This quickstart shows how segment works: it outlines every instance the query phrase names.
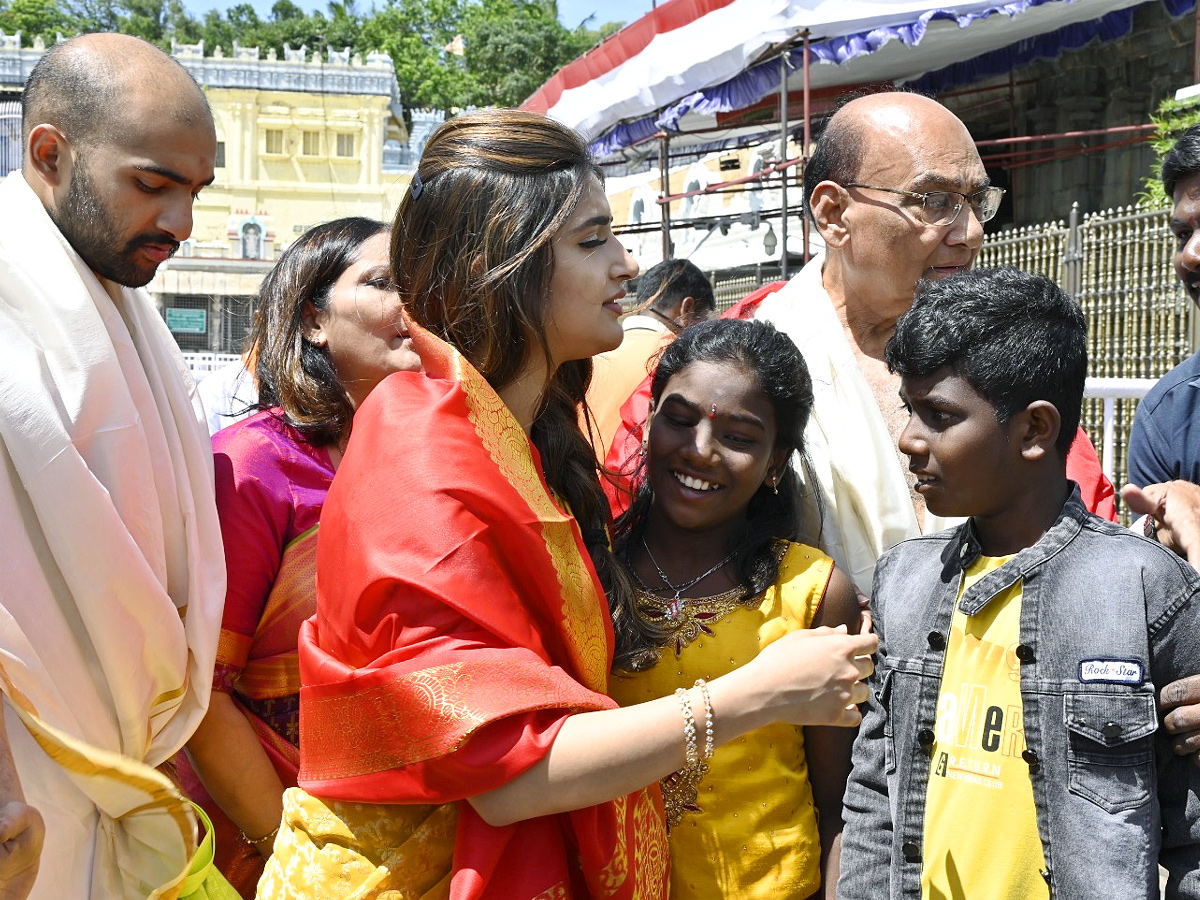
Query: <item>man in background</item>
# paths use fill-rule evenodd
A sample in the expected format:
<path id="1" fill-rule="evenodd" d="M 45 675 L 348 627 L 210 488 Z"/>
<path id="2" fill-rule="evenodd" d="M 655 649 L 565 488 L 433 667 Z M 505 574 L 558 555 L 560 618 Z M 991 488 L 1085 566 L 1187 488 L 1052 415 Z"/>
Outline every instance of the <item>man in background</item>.
<path id="1" fill-rule="evenodd" d="M 708 279 L 697 266 L 685 259 L 668 259 L 652 267 L 637 280 L 637 296 L 635 312 L 622 319 L 624 337 L 620 347 L 593 358 L 594 372 L 586 400 L 595 422 L 589 432 L 599 460 L 603 459 L 621 422 L 620 411 L 622 405 L 647 374 L 653 358 L 686 326 L 713 317 L 716 307 L 714 292 Z"/>

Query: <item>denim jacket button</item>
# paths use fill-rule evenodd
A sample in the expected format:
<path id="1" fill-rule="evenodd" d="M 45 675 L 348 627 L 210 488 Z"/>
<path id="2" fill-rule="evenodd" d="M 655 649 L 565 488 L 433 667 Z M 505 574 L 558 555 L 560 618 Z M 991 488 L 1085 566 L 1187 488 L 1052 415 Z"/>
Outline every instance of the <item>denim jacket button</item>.
<path id="1" fill-rule="evenodd" d="M 936 630 L 928 634 L 927 639 L 930 648 L 936 651 L 942 651 L 945 647 L 946 643 L 944 635 Z"/>
<path id="2" fill-rule="evenodd" d="M 907 841 L 902 844 L 902 853 L 906 861 L 911 863 L 920 861 L 921 856 L 919 847 L 917 843 L 912 841 Z"/>
<path id="3" fill-rule="evenodd" d="M 1022 752 L 1022 758 L 1032 770 L 1038 767 L 1040 763 L 1037 753 L 1028 748 Z"/>
<path id="4" fill-rule="evenodd" d="M 1110 721 L 1103 724 L 1101 731 L 1104 737 L 1109 740 L 1113 740 L 1120 736 L 1122 729 L 1118 723 Z"/>
<path id="5" fill-rule="evenodd" d="M 920 746 L 927 749 L 933 745 L 936 739 L 935 732 L 930 728 L 926 727 L 919 730 L 917 734 L 917 741 Z"/>
<path id="6" fill-rule="evenodd" d="M 1032 663 L 1035 659 L 1033 648 L 1025 644 L 1019 644 L 1016 649 L 1015 653 L 1019 661 L 1023 663 Z"/>

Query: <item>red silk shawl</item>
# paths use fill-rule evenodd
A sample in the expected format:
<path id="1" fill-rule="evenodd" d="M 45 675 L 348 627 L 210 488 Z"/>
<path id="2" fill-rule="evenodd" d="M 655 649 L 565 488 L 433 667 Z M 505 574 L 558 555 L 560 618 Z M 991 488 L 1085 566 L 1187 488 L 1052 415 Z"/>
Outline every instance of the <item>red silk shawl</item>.
<path id="1" fill-rule="evenodd" d="M 375 803 L 438 804 L 462 800 L 505 783 L 541 759 L 569 714 L 617 706 L 605 693 L 614 645 L 606 601 L 574 520 L 556 502 L 545 483 L 538 454 L 501 399 L 455 349 L 415 327 L 412 338 L 427 371 L 391 375 L 378 386 L 355 414 L 353 434 L 323 510 L 318 542 L 317 613 L 301 630 L 299 651 L 301 674 L 300 787 L 319 797 Z M 487 825 L 467 802 L 459 802 L 450 898 L 661 898 L 666 896 L 666 837 L 657 785 L 600 806 L 497 828 Z"/>

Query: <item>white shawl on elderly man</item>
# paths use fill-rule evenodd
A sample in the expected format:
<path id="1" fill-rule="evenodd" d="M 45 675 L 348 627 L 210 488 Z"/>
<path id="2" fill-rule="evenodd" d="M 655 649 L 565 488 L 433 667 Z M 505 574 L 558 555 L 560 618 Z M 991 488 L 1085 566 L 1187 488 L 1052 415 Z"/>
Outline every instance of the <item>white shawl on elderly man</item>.
<path id="1" fill-rule="evenodd" d="M 823 254 L 818 254 L 784 287 L 764 299 L 754 317 L 769 322 L 792 338 L 804 356 L 813 382 L 813 408 L 805 434 L 809 476 L 815 480 L 821 504 L 820 545 L 863 592 L 871 593 L 875 564 L 881 554 L 899 542 L 921 534 L 906 473 L 893 438 L 845 334 L 844 328 L 822 283 Z M 926 511 L 924 533 L 932 533 L 962 521 L 938 516 Z"/>
<path id="2" fill-rule="evenodd" d="M 98 279 L 62 236 L 22 177 L 14 172 L 0 187 L 0 545 L 0 676 L 8 734 L 27 801 L 46 819 L 46 841 L 34 897 L 61 898 L 174 897 L 195 845 L 195 822 L 185 800 L 155 768 L 169 759 L 191 735 L 207 707 L 225 587 L 223 553 L 213 497 L 211 449 L 183 360 L 147 294 Z"/>

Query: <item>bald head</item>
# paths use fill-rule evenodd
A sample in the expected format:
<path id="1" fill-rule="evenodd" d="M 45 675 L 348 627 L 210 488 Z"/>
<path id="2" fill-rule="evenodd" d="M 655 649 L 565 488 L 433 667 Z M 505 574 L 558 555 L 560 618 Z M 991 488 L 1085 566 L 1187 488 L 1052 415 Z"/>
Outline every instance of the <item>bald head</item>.
<path id="1" fill-rule="evenodd" d="M 902 92 L 884 92 L 856 98 L 845 104 L 830 118 L 804 173 L 804 189 L 806 206 L 810 206 L 813 189 L 824 180 L 842 184 L 857 180 L 864 159 L 868 152 L 889 153 L 921 142 L 930 129 L 939 126 L 960 133 L 970 143 L 971 138 L 964 124 L 948 109 L 936 101 L 918 94 Z"/>
<path id="2" fill-rule="evenodd" d="M 24 140 L 27 146 L 31 131 L 40 124 L 53 125 L 75 144 L 85 147 L 108 143 L 120 134 L 170 124 L 190 127 L 205 122 L 211 125 L 212 117 L 202 91 L 187 71 L 176 61 L 151 44 L 131 36 L 105 33 L 84 35 L 54 46 L 43 55 L 29 76 L 22 99 Z"/>

